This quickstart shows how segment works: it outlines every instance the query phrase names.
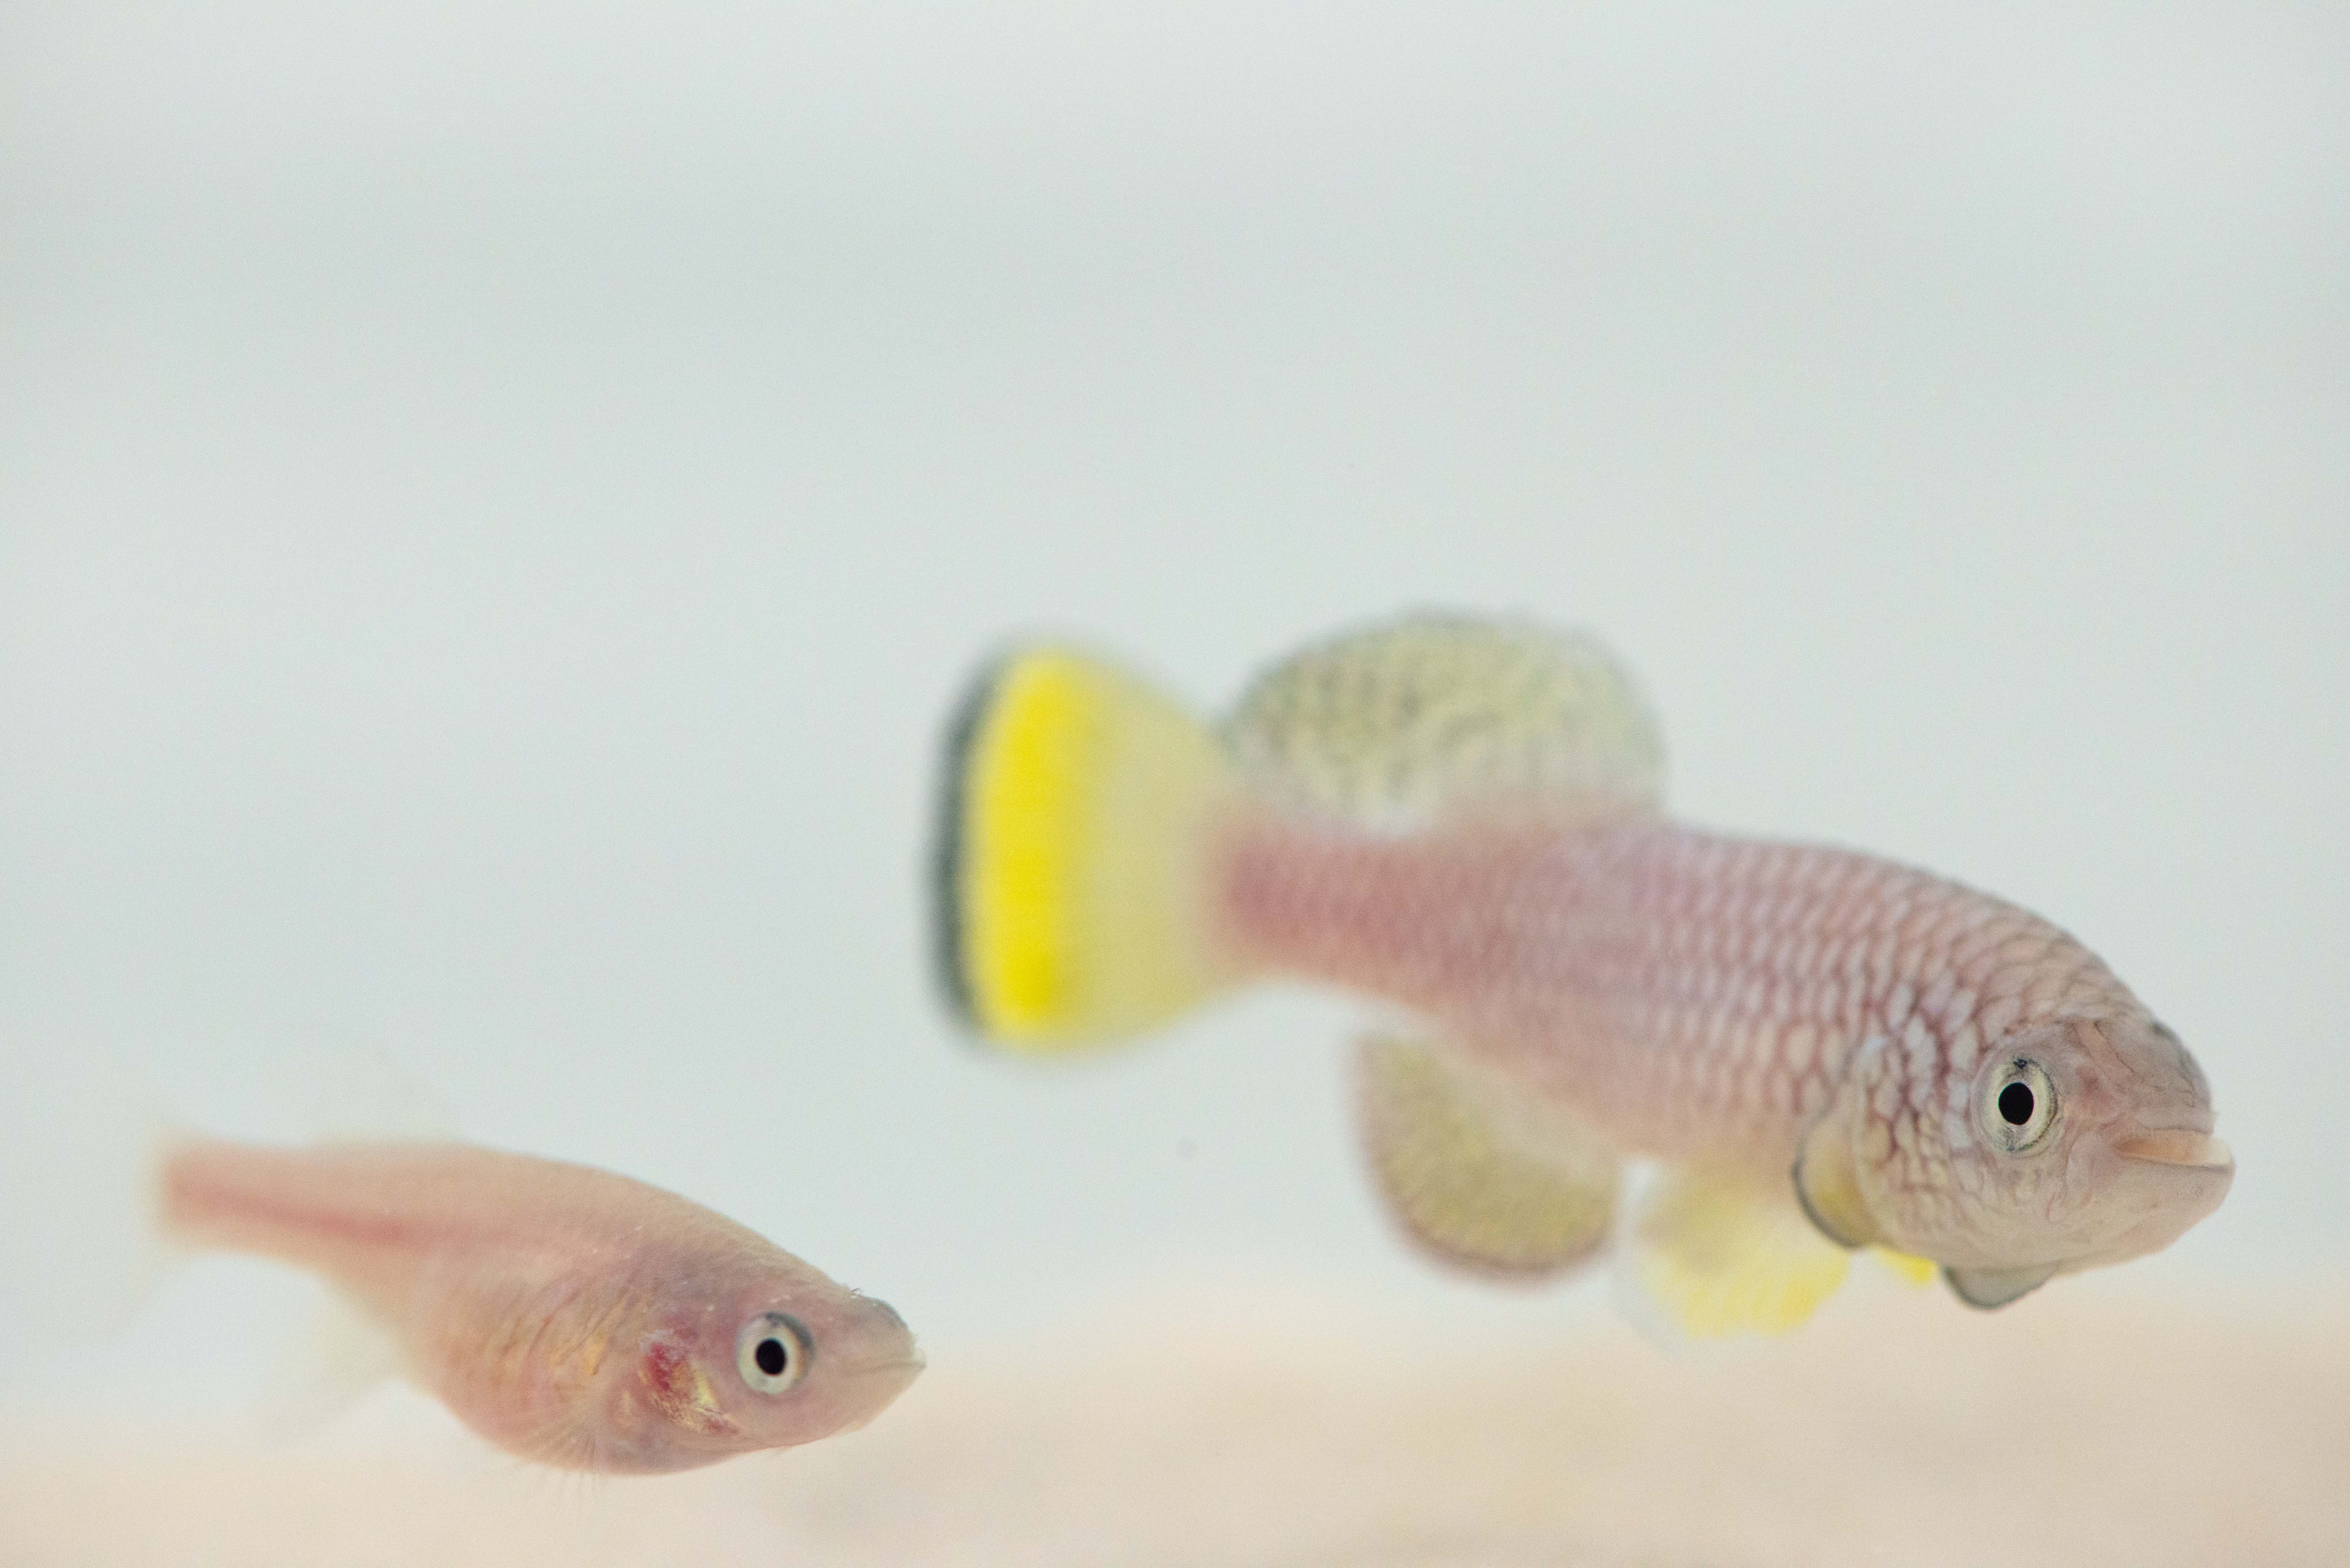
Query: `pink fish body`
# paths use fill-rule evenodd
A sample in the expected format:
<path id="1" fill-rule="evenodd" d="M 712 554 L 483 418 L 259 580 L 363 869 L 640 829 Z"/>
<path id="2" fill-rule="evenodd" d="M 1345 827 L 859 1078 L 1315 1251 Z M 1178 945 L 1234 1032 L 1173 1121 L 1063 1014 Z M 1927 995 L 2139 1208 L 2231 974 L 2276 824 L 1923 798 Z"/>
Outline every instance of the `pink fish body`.
<path id="1" fill-rule="evenodd" d="M 1014 655 L 983 682 L 956 754 L 941 892 L 943 957 L 970 1018 L 1012 1048 L 1049 1051 L 1141 1028 L 1238 981 L 1276 974 L 1329 981 L 1402 1007 L 1420 1020 L 1409 1038 L 1367 1042 L 1359 1075 L 1369 1157 L 1391 1210 L 1432 1251 L 1490 1273 L 1539 1276 L 1617 1249 L 1629 1278 L 1673 1324 L 1704 1335 L 1799 1322 L 1842 1278 L 1848 1247 L 1938 1263 L 1963 1299 L 1997 1306 L 2059 1272 L 2119 1261 L 2163 1247 L 2219 1204 L 2233 1174 L 2201 1072 L 2176 1037 L 2082 944 L 2028 911 L 1929 874 L 1847 850 L 1742 841 L 1672 824 L 1658 809 L 1660 750 L 1638 697 L 1596 645 L 1520 628 L 1424 619 L 1331 641 L 1269 672 L 1217 735 L 1097 660 L 1055 649 Z M 1622 1170 L 1636 1158 L 1661 1170 L 1629 1206 L 1621 1201 Z"/>
<path id="2" fill-rule="evenodd" d="M 489 1441 L 531 1460 L 588 1472 L 663 1472 L 705 1465 L 735 1454 L 804 1443 L 863 1426 L 901 1392 L 922 1366 L 910 1333 L 889 1306 L 848 1290 L 740 1225 L 668 1192 L 606 1171 L 452 1143 L 335 1143 L 295 1149 L 190 1138 L 169 1144 L 159 1160 L 161 1224 L 165 1239 L 186 1247 L 256 1254 L 307 1270 L 328 1282 L 390 1349 L 394 1364 Z"/>

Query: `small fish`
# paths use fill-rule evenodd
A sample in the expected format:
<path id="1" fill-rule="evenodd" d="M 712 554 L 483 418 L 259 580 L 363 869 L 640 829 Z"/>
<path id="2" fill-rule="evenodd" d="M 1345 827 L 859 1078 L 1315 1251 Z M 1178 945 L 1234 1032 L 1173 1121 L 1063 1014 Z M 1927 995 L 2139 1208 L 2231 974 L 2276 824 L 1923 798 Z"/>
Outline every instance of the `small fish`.
<path id="1" fill-rule="evenodd" d="M 1055 645 L 1019 648 L 984 671 L 951 735 L 940 844 L 935 923 L 942 970 L 962 1017 L 1007 1050 L 1049 1054 L 1149 1030 L 1223 989 L 1274 975 L 1328 981 L 1409 1009 L 1418 1025 L 1360 1044 L 1356 1081 L 1369 1164 L 1396 1220 L 1433 1254 L 1493 1276 L 1544 1277 L 1609 1252 L 1639 1306 L 1691 1337 L 1782 1330 L 1804 1320 L 1846 1278 L 1850 1251 L 1871 1247 L 1914 1278 L 1936 1266 L 1963 1301 L 1995 1308 L 2064 1273 L 2156 1251 L 2217 1208 L 2233 1177 L 2203 1074 L 2179 1040 L 2074 938 L 2022 909 L 1921 871 L 1844 849 L 1747 841 L 1678 825 L 1661 813 L 1662 746 L 1646 707 L 1617 663 L 1593 640 L 1524 625 L 1429 616 L 1315 645 L 1260 677 L 1219 731 L 1099 658 Z M 1627 1200 L 1627 1162 L 1655 1161 L 1657 1175 Z"/>
<path id="2" fill-rule="evenodd" d="M 847 1289 L 743 1227 L 667 1191 L 599 1169 L 452 1143 L 355 1142 L 280 1148 L 183 1137 L 166 1146 L 159 1163 L 164 1239 L 187 1248 L 258 1254 L 310 1271 L 330 1283 L 367 1326 L 390 1341 L 390 1361 L 488 1440 L 527 1459 L 582 1471 L 646 1473 L 686 1469 L 751 1451 L 800 1445 L 866 1425 L 909 1385 L 923 1365 L 910 1331 L 891 1307 Z"/>
<path id="3" fill-rule="evenodd" d="M 288 1358 L 265 1410 L 279 1424 L 311 1425 L 385 1376 L 406 1376 L 491 1443 L 532 1461 L 585 1472 L 650 1473 L 687 1469 L 747 1452 L 804 1444 L 866 1425 L 906 1388 L 923 1366 L 912 1334 L 891 1307 L 846 1288 L 742 1226 L 671 1193 L 605 1170 L 479 1147 L 445 1136 L 446 1116 L 373 1062 L 365 1106 L 344 1105 L 347 1123 L 400 1127 L 399 1136 L 342 1135 L 300 1147 L 234 1142 L 162 1128 L 138 1113 L 139 1088 L 106 1065 L 94 1068 L 79 1092 L 16 1074 L 36 1094 L 31 1122 L 12 1127 L 0 1165 L 0 1282 L 16 1316 L 71 1334 L 126 1314 L 161 1261 L 195 1251 L 253 1254 L 310 1272 L 330 1288 L 330 1302 L 307 1343 Z"/>

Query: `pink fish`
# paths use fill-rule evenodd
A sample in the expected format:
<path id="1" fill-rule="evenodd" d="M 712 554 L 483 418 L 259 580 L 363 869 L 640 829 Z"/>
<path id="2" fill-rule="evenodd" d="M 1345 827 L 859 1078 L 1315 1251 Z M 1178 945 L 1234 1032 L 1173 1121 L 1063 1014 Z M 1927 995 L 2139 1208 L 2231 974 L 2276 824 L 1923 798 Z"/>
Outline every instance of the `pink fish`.
<path id="1" fill-rule="evenodd" d="M 279 1078 L 324 1094 L 313 1120 L 434 1129 L 429 1137 L 343 1137 L 294 1147 L 187 1136 L 134 1113 L 143 1096 L 102 1057 L 33 1052 L 0 1064 L 16 1095 L 0 1151 L 0 1311 L 28 1337 L 84 1337 L 132 1313 L 158 1262 L 180 1252 L 224 1251 L 265 1258 L 314 1273 L 331 1292 L 317 1330 L 288 1360 L 265 1413 L 308 1425 L 386 1376 L 405 1376 L 494 1445 L 531 1460 L 579 1471 L 669 1472 L 855 1430 L 907 1388 L 923 1365 L 910 1332 L 891 1307 L 846 1288 L 745 1228 L 678 1196 L 608 1171 L 469 1146 L 442 1135 L 446 1115 L 371 1055 L 289 1062 Z"/>
<path id="2" fill-rule="evenodd" d="M 694 1468 L 744 1452 L 798 1445 L 864 1426 L 906 1387 L 923 1365 L 910 1331 L 889 1306 L 850 1291 L 742 1226 L 673 1194 L 607 1171 L 452 1143 L 339 1143 L 280 1148 L 188 1138 L 168 1144 L 160 1159 L 161 1232 L 179 1246 L 256 1254 L 306 1269 L 324 1278 L 388 1345 L 391 1361 L 487 1440 L 529 1459 L 586 1472 L 662 1472 Z"/>
<path id="3" fill-rule="evenodd" d="M 1541 1277 L 1613 1252 L 1638 1301 L 1690 1335 L 1777 1330 L 1801 1321 L 1845 1278 L 1850 1249 L 1877 1248 L 1903 1272 L 1938 1265 L 1960 1298 L 1999 1306 L 2057 1275 L 2165 1247 L 2221 1201 L 2233 1176 L 2202 1073 L 2178 1040 L 2080 942 L 2026 910 L 1924 872 L 1842 849 L 1743 841 L 1671 823 L 1660 812 L 1661 748 L 1644 705 L 1612 659 L 1588 639 L 1462 619 L 1418 618 L 1315 646 L 1260 678 L 1219 732 L 1111 665 L 1061 647 L 1023 649 L 990 668 L 958 727 L 950 763 L 939 905 L 943 966 L 967 1019 L 1010 1050 L 1049 1054 L 1149 1029 L 1231 985 L 1274 975 L 1328 981 L 1409 1010 L 1415 1028 L 1361 1046 L 1357 1084 L 1369 1161 L 1392 1213 L 1430 1251 L 1490 1274 Z M 1627 1199 L 1627 1163 L 1654 1171 Z"/>

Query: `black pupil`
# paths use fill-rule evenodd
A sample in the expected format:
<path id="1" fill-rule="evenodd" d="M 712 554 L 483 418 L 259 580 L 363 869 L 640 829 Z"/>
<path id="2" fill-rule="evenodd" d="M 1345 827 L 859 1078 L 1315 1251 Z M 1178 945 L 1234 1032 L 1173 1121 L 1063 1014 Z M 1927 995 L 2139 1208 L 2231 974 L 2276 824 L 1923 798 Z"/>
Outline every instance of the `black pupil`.
<path id="1" fill-rule="evenodd" d="M 2027 1085 L 2019 1082 L 2011 1084 L 2000 1092 L 1998 1105 L 2002 1116 L 2009 1125 L 2020 1127 L 2029 1122 L 2033 1115 L 2035 1103 L 2033 1092 Z"/>
<path id="2" fill-rule="evenodd" d="M 754 1349 L 754 1355 L 755 1363 L 763 1374 L 771 1376 L 780 1376 L 788 1366 L 788 1352 L 780 1339 L 770 1337 L 761 1341 Z"/>

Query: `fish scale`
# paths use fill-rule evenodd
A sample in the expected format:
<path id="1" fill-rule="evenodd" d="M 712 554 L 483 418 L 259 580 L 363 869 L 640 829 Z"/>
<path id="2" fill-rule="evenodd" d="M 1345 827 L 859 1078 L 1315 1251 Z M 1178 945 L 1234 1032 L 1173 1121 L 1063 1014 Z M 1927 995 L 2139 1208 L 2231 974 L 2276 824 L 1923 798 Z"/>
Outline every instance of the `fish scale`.
<path id="1" fill-rule="evenodd" d="M 1640 1298 L 1694 1334 L 1783 1328 L 1801 1320 L 1844 1277 L 1846 1248 L 1867 1245 L 1940 1264 L 1962 1300 L 1996 1306 L 2060 1273 L 2162 1247 L 2218 1204 L 2233 1172 L 2192 1059 L 2092 952 L 2048 920 L 1956 882 L 1861 852 L 1721 836 L 1664 815 L 1661 741 L 1630 680 L 1593 639 L 1518 623 L 1430 615 L 1329 639 L 1273 667 L 1218 728 L 1093 655 L 1050 646 L 1015 650 L 975 686 L 949 757 L 937 929 L 951 991 L 974 1027 L 1008 1049 L 1047 1054 L 1136 1033 L 1226 988 L 1273 976 L 1330 982 L 1399 1008 L 1414 1022 L 1358 1046 L 1356 1093 L 1374 1180 L 1403 1231 L 1447 1262 L 1520 1277 L 1563 1271 L 1614 1250 Z M 1624 1164 L 1637 1157 L 1661 1168 L 1617 1224 Z"/>
<path id="2" fill-rule="evenodd" d="M 2078 1015 L 2133 1016 L 2145 1011 L 2078 942 L 2026 910 L 1923 872 L 1835 848 L 1755 844 L 1661 823 L 1505 836 L 1471 829 L 1403 841 L 1342 833 L 1305 818 L 1273 818 L 1243 826 L 1225 852 L 1222 936 L 1243 961 L 1337 982 L 1406 1003 L 1457 1028 L 1463 1045 L 1494 1056 L 1548 1058 L 1538 1077 L 1569 1101 L 1608 1113 L 1634 1152 L 1781 1173 L 1854 1048 L 1879 1035 L 1903 1045 L 1885 1107 L 1937 1104 L 1978 1047 L 1977 998 L 2000 1010 L 1999 1033 L 2068 1010 Z M 1458 956 L 1433 933 L 1472 931 L 1472 956 Z M 1655 1099 L 1616 1092 L 1645 1085 L 1667 1086 Z M 1500 922 L 1480 919 L 1480 909 L 1513 911 Z"/>

